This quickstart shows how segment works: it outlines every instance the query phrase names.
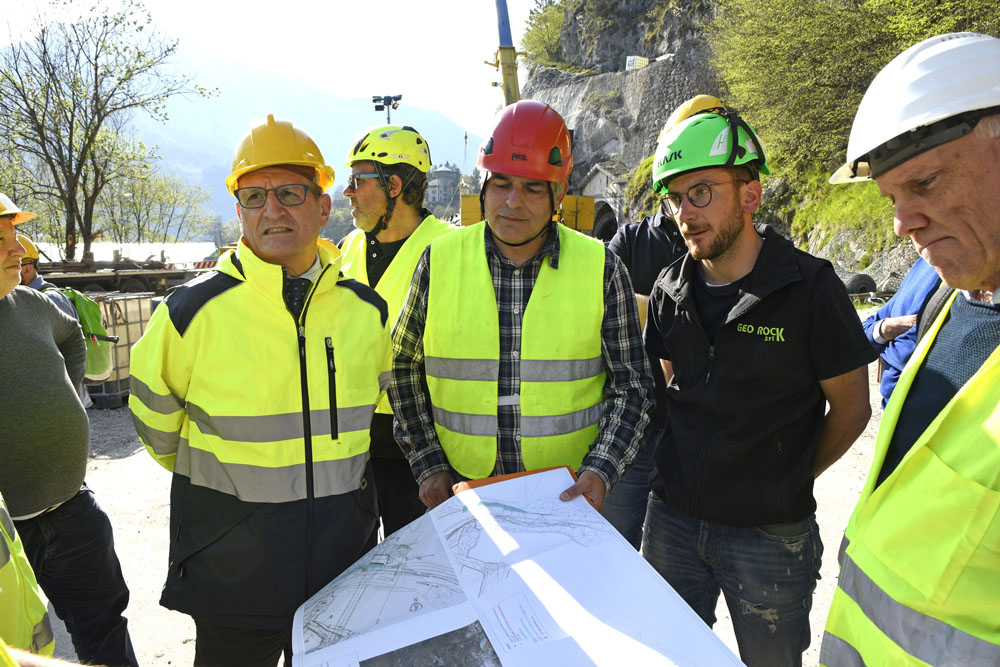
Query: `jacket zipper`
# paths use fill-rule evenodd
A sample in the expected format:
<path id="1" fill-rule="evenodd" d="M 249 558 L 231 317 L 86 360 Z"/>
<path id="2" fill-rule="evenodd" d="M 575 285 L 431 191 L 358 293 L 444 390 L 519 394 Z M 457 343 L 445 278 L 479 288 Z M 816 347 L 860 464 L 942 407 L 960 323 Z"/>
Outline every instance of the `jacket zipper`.
<path id="1" fill-rule="evenodd" d="M 336 440 L 339 436 L 338 428 L 337 397 L 335 375 L 336 371 L 335 367 L 333 342 L 331 337 L 325 337 L 328 371 L 330 424 L 331 434 L 331 439 Z"/>
<path id="2" fill-rule="evenodd" d="M 705 380 L 706 387 L 709 383 L 713 369 L 715 353 L 714 352 L 714 345 L 710 345 L 708 355 L 708 369 L 706 373 Z"/>
<path id="3" fill-rule="evenodd" d="M 311 431 L 311 415 L 308 384 L 305 329 L 306 317 L 313 293 L 328 269 L 329 265 L 322 270 L 307 295 L 299 319 L 296 323 L 299 355 L 301 392 L 302 398 L 304 455 L 306 490 L 306 507 L 305 566 L 304 591 L 306 600 L 312 593 L 312 531 L 314 507 L 314 486 L 313 453 Z"/>

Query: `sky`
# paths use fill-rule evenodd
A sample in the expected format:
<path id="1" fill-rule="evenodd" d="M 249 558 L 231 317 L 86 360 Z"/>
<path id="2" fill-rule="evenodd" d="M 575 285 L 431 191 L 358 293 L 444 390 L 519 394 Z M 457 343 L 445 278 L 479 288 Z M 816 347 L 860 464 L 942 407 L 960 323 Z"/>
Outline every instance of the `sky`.
<path id="1" fill-rule="evenodd" d="M 241 68 L 260 72 L 265 85 L 268 77 L 291 77 L 341 98 L 370 100 L 373 95 L 402 95 L 401 104 L 439 111 L 464 128 L 481 136 L 488 134 L 496 111 L 503 105 L 502 92 L 489 84 L 500 79 L 499 71 L 483 63 L 492 60 L 499 42 L 496 3 L 492 0 L 337 0 L 322 2 L 281 2 L 258 0 L 144 0 L 156 28 L 163 36 L 180 40 L 175 65 L 198 81 L 198 68 Z M 24 35 L 28 19 L 49 3 L 45 0 L 2 0 L 6 8 L 0 21 L 0 44 L 8 42 L 11 35 Z M 528 14 L 536 0 L 507 0 L 513 42 L 518 48 Z M 91 5 L 92 0 L 70 0 L 60 17 L 67 18 Z M 522 84 L 527 73 L 521 68 Z"/>

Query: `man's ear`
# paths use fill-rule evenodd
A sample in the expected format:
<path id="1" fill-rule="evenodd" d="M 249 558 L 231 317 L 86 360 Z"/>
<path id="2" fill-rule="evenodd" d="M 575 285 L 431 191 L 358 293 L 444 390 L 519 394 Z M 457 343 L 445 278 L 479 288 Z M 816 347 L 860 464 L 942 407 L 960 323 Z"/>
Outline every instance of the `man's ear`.
<path id="1" fill-rule="evenodd" d="M 396 197 L 401 193 L 403 188 L 402 180 L 400 176 L 395 173 L 388 178 L 388 189 L 391 197 Z"/>
<path id="2" fill-rule="evenodd" d="M 568 188 L 568 182 L 563 182 L 565 183 L 560 183 L 558 188 L 559 192 L 558 196 L 554 198 L 554 208 L 559 209 L 566 195 Z"/>
<path id="3" fill-rule="evenodd" d="M 742 207 L 745 213 L 755 213 L 760 206 L 762 201 L 762 186 L 759 180 L 756 179 L 746 184 L 746 187 L 742 188 Z"/>

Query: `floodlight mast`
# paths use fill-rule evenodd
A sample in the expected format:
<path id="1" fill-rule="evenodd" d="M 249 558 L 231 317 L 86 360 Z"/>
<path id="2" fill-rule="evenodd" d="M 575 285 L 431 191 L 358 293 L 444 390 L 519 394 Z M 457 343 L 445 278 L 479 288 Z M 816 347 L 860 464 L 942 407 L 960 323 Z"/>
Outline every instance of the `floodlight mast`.
<path id="1" fill-rule="evenodd" d="M 402 96 L 401 94 L 399 95 L 386 95 L 380 96 L 378 95 L 372 96 L 372 102 L 374 103 L 376 111 L 380 111 L 385 110 L 387 115 L 386 123 L 391 125 L 391 120 L 390 113 L 392 109 L 397 109 L 399 100 L 401 100 Z"/>

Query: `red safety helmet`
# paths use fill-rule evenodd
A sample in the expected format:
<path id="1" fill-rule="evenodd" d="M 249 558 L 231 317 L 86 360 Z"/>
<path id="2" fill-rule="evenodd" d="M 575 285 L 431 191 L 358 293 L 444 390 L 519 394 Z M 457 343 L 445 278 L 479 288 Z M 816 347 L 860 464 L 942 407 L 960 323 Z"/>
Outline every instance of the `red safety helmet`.
<path id="1" fill-rule="evenodd" d="M 481 146 L 477 162 L 479 168 L 488 172 L 506 174 L 556 183 L 568 182 L 573 164 L 569 131 L 562 117 L 548 105 L 535 100 L 521 100 L 504 108 L 500 113 L 492 135 Z"/>

